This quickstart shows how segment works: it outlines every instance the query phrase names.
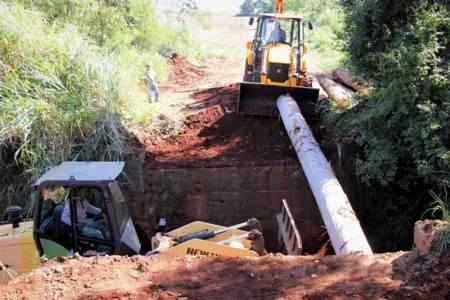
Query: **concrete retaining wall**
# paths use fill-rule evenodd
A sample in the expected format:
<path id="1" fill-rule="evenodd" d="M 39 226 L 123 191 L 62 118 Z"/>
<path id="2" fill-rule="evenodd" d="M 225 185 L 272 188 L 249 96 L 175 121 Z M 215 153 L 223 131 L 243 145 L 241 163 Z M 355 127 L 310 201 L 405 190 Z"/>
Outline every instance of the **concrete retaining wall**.
<path id="1" fill-rule="evenodd" d="M 150 170 L 137 170 L 139 164 L 128 163 L 127 174 L 133 183 L 134 189 L 131 194 L 131 200 L 130 209 L 143 245 L 149 245 L 151 234 L 158 230 L 157 221 L 158 217 L 165 217 L 170 229 L 174 229 L 193 221 L 204 221 L 226 226 L 237 224 L 254 217 L 261 222 L 267 247 L 272 249 L 276 247 L 277 231 L 276 215 L 279 211 L 282 199 L 286 199 L 296 219 L 304 220 L 319 225 L 324 224 L 304 174 L 300 166 L 279 166 L 248 168 L 241 167 L 220 168 L 182 169 Z"/>

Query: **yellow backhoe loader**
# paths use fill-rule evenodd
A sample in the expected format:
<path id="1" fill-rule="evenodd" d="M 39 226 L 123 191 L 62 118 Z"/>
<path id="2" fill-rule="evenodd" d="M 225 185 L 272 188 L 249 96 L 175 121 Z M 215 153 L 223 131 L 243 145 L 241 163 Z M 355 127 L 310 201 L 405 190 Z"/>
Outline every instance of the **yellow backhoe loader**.
<path id="1" fill-rule="evenodd" d="M 306 57 L 307 49 L 304 36 L 305 21 L 303 17 L 284 14 L 285 8 L 284 0 L 276 0 L 275 13 L 260 14 L 257 19 L 257 24 L 253 41 L 247 42 L 247 55 L 245 63 L 245 71 L 243 81 L 240 85 L 239 102 L 238 111 L 242 114 L 269 116 L 277 116 L 279 113 L 276 105 L 276 101 L 280 95 L 288 93 L 295 99 L 305 117 L 312 119 L 316 119 L 316 105 L 318 100 L 319 90 L 311 87 L 311 81 L 307 74 Z M 253 25 L 254 21 L 253 16 L 248 24 Z M 308 22 L 309 29 L 312 29 L 312 24 Z"/>

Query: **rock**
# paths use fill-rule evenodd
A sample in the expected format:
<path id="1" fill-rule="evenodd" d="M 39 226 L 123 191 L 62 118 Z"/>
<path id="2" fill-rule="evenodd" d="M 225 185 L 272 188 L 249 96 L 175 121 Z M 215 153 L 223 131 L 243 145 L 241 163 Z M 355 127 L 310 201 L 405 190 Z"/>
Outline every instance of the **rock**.
<path id="1" fill-rule="evenodd" d="M 444 221 L 436 220 L 427 220 L 423 221 L 416 221 L 414 229 L 414 244 L 418 251 L 423 255 L 432 252 L 436 252 L 438 248 L 439 243 L 441 240 L 444 231 L 450 227 L 450 223 Z"/>
<path id="2" fill-rule="evenodd" d="M 85 283 L 84 286 L 84 288 L 91 288 L 91 284 L 89 283 Z"/>
<path id="3" fill-rule="evenodd" d="M 64 268 L 61 266 L 56 266 L 53 271 L 55 271 L 53 272 L 59 274 L 64 272 Z"/>
<path id="4" fill-rule="evenodd" d="M 57 257 L 56 260 L 61 263 L 66 262 L 68 260 L 67 257 L 59 256 L 61 257 Z"/>
<path id="5" fill-rule="evenodd" d="M 160 120 L 167 120 L 168 118 L 166 115 L 162 114 L 160 114 L 159 117 Z"/>

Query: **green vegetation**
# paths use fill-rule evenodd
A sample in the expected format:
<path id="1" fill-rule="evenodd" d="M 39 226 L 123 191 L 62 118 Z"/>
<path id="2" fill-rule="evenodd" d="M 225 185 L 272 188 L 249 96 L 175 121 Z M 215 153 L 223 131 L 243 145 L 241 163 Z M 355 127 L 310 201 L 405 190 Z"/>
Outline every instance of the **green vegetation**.
<path id="1" fill-rule="evenodd" d="M 274 12 L 275 0 L 272 1 L 268 0 L 244 0 L 240 7 L 240 15 L 248 16 L 260 13 L 263 13 Z"/>
<path id="2" fill-rule="evenodd" d="M 176 52 L 191 60 L 199 59 L 203 51 L 200 44 L 191 38 L 185 27 L 160 24 L 155 15 L 152 0 L 101 0 L 97 1 L 75 0 L 70 1 L 60 0 L 37 1 L 18 0 L 14 1 L 0 1 L 0 78 L 0 171 L 2 175 L 0 182 L 0 213 L 8 205 L 17 204 L 30 206 L 28 199 L 30 184 L 41 174 L 45 167 L 57 164 L 65 160 L 120 160 L 126 148 L 125 126 L 149 122 L 154 109 L 146 100 L 146 92 L 141 80 L 145 62 L 150 62 L 161 78 L 167 77 L 169 71 L 167 58 L 172 52 Z"/>
<path id="3" fill-rule="evenodd" d="M 383 1 L 367 0 L 362 1 L 342 0 L 342 4 L 348 13 L 346 17 L 344 36 L 347 47 L 347 53 L 355 71 L 372 83 L 374 89 L 368 101 L 355 114 L 348 114 L 338 122 L 338 133 L 358 133 L 357 143 L 364 148 L 364 156 L 357 160 L 357 173 L 365 183 L 380 183 L 399 187 L 403 190 L 409 190 L 421 182 L 438 188 L 450 183 L 450 50 L 450 3 L 446 1 Z"/>
<path id="4" fill-rule="evenodd" d="M 447 192 L 447 187 L 444 187 L 443 192 L 440 196 L 436 195 L 437 194 L 430 190 L 430 194 L 435 201 L 431 204 L 431 208 L 427 211 L 430 211 L 433 217 L 440 217 L 436 215 L 439 213 L 443 221 L 450 222 L 450 198 Z M 448 250 L 448 247 L 450 239 L 450 224 L 447 224 L 446 227 L 439 229 L 443 231 L 441 239 L 437 248 L 437 252 L 440 253 Z"/>
<path id="5" fill-rule="evenodd" d="M 312 31 L 306 30 L 305 34 L 307 46 L 309 47 L 309 56 L 320 63 L 321 67 L 328 71 L 332 69 L 343 65 L 345 56 L 343 51 L 341 50 L 342 46 L 339 37 L 343 28 L 343 24 L 344 14 L 341 7 L 336 0 L 297 1 L 293 0 L 286 0 L 287 9 L 299 15 L 304 16 L 306 20 L 311 22 L 314 28 Z"/>

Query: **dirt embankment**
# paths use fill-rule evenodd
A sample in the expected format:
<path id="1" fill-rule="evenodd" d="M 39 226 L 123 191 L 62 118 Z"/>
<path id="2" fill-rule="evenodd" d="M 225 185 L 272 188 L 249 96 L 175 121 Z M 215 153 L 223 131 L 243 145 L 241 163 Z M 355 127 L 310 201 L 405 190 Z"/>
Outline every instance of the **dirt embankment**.
<path id="1" fill-rule="evenodd" d="M 447 299 L 450 295 L 450 254 L 444 255 L 439 258 L 431 256 L 421 257 L 416 253 L 399 252 L 365 257 L 359 256 L 299 257 L 267 256 L 259 259 L 241 258 L 188 257 L 168 258 L 161 255 L 150 257 L 102 257 L 82 258 L 76 256 L 48 262 L 45 266 L 0 288 L 1 299 L 150 299 L 355 299 Z"/>
<path id="2" fill-rule="evenodd" d="M 165 139 L 161 138 L 160 131 L 165 129 L 163 125 L 158 132 L 153 128 L 142 128 L 136 135 L 137 139 L 144 147 L 148 153 L 148 167 L 153 169 L 172 168 L 218 167 L 231 166 L 258 166 L 296 164 L 296 156 L 289 139 L 281 122 L 277 119 L 244 117 L 237 113 L 239 90 L 238 83 L 219 87 L 208 88 L 194 92 L 190 95 L 192 102 L 186 107 L 182 108 L 184 115 L 184 121 L 179 131 L 169 138 Z M 162 120 L 167 116 L 160 116 Z"/>

